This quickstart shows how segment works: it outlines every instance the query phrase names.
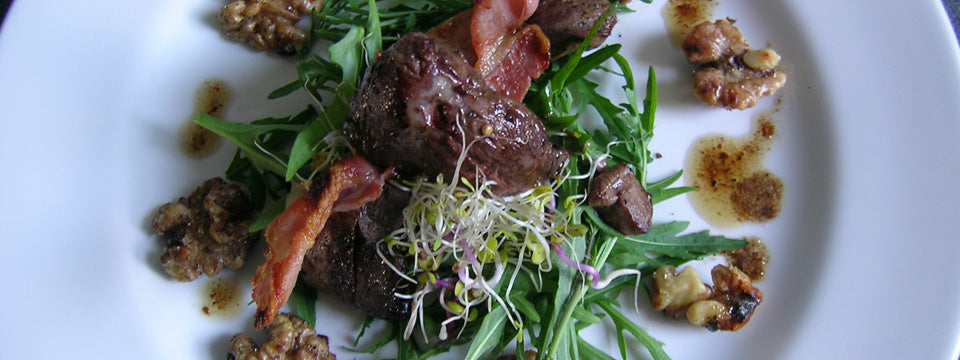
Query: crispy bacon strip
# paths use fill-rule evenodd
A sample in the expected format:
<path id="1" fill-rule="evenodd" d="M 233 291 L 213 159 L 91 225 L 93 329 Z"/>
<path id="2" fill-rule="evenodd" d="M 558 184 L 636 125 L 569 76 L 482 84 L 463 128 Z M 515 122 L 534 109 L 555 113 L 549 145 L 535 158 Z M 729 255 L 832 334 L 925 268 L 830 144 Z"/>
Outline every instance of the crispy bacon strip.
<path id="1" fill-rule="evenodd" d="M 474 67 L 480 72 L 488 86 L 500 93 L 521 101 L 530 85 L 531 78 L 537 78 L 550 65 L 550 42 L 537 25 L 523 25 L 537 9 L 540 0 L 475 0 L 471 15 L 470 33 L 472 45 L 477 58 Z"/>
<path id="2" fill-rule="evenodd" d="M 531 79 L 539 77 L 548 67 L 551 59 L 549 41 L 537 25 L 531 25 L 522 28 L 516 32 L 505 37 L 502 45 L 498 51 L 504 53 L 497 58 L 498 64 L 485 72 L 481 72 L 487 85 L 493 90 L 499 93 L 513 98 L 518 101 L 522 101 L 531 83 Z"/>
<path id="3" fill-rule="evenodd" d="M 550 41 L 537 25 L 525 25 L 525 21 L 537 8 L 538 0 L 476 0 L 474 8 L 459 14 L 430 30 L 428 34 L 434 41 L 457 52 L 480 73 L 488 87 L 497 92 L 521 101 L 525 95 L 533 78 L 538 78 L 550 63 Z"/>
<path id="4" fill-rule="evenodd" d="M 325 184 L 320 183 L 314 184 L 309 194 L 297 200 L 267 226 L 265 236 L 268 246 L 264 251 L 267 260 L 258 267 L 252 280 L 253 290 L 253 300 L 257 303 L 254 325 L 259 330 L 272 323 L 279 310 L 290 296 L 301 268 L 306 251 L 313 247 L 315 240 L 333 211 L 347 211 L 355 209 L 379 197 L 385 177 L 393 172 L 389 171 L 380 174 L 375 167 L 361 157 L 353 157 L 339 161 L 328 171 L 329 179 Z"/>
<path id="5" fill-rule="evenodd" d="M 506 34 L 514 32 L 521 27 L 524 23 L 536 10 L 540 0 L 474 0 L 474 6 L 472 12 L 471 30 L 472 42 L 476 53 L 482 64 L 485 59 L 490 58 Z M 481 67 L 476 68 L 483 72 Z"/>

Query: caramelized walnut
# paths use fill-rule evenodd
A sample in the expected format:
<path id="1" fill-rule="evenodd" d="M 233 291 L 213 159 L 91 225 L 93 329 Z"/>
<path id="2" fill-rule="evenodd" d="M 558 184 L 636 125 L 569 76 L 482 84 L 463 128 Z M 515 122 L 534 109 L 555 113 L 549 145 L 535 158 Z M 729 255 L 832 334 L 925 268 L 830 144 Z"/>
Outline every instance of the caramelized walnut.
<path id="1" fill-rule="evenodd" d="M 654 275 L 654 292 L 652 298 L 652 304 L 655 310 L 663 310 L 668 316 L 679 317 L 684 313 L 689 322 L 702 326 L 710 330 L 737 331 L 747 323 L 762 300 L 763 295 L 761 291 L 752 285 L 750 278 L 737 268 L 718 265 L 712 269 L 711 273 L 714 284 L 713 289 L 702 282 L 692 267 L 687 267 L 677 275 L 673 266 L 663 266 L 657 269 Z"/>
<path id="2" fill-rule="evenodd" d="M 329 351 L 328 337 L 322 335 L 318 335 L 312 327 L 302 319 L 294 315 L 281 313 L 277 315 L 272 324 L 267 327 L 267 342 L 260 346 L 256 345 L 250 336 L 242 334 L 235 335 L 231 342 L 231 349 L 227 356 L 228 359 L 245 360 L 263 359 L 320 360 L 335 360 L 337 356 Z"/>
<path id="3" fill-rule="evenodd" d="M 752 285 L 750 278 L 737 268 L 718 265 L 712 269 L 711 274 L 714 284 L 713 289 L 714 293 L 709 300 L 718 302 L 724 305 L 724 311 L 714 319 L 706 322 L 703 326 L 712 331 L 720 330 L 727 331 L 737 331 L 749 322 L 756 308 L 762 301 L 763 295 L 761 291 Z"/>
<path id="4" fill-rule="evenodd" d="M 237 0 L 225 6 L 221 11 L 218 20 L 220 26 L 227 36 L 236 41 L 246 43 L 259 51 L 274 50 L 281 54 L 295 54 L 297 47 L 307 42 L 308 34 L 304 30 L 295 26 L 303 14 L 308 14 L 322 5 L 320 0 Z"/>
<path id="5" fill-rule="evenodd" d="M 774 94 L 786 83 L 786 76 L 783 71 L 776 69 L 780 61 L 780 57 L 773 49 L 751 50 L 741 33 L 733 24 L 734 20 L 722 19 L 712 23 L 706 22 L 695 26 L 683 41 L 682 48 L 687 59 L 690 63 L 702 66 L 694 74 L 694 86 L 697 97 L 707 104 L 713 106 L 721 106 L 728 109 L 746 109 L 754 106 L 760 98 Z"/>
<path id="6" fill-rule="evenodd" d="M 691 304 L 699 300 L 707 299 L 712 295 L 709 287 L 701 281 L 695 270 L 688 266 L 678 273 L 673 266 L 662 266 L 654 272 L 654 284 L 655 290 L 652 297 L 652 304 L 655 310 L 662 310 L 670 316 L 677 317 Z"/>
<path id="7" fill-rule="evenodd" d="M 203 274 L 213 278 L 225 267 L 235 271 L 242 268 L 250 248 L 259 237 L 259 233 L 252 233 L 248 231 L 256 216 L 248 196 L 239 185 L 227 183 L 219 178 L 212 178 L 203 183 L 187 197 L 182 197 L 176 202 L 163 204 L 153 219 L 152 228 L 160 234 L 165 243 L 165 247 L 160 257 L 162 268 L 175 279 L 181 281 L 191 281 Z"/>

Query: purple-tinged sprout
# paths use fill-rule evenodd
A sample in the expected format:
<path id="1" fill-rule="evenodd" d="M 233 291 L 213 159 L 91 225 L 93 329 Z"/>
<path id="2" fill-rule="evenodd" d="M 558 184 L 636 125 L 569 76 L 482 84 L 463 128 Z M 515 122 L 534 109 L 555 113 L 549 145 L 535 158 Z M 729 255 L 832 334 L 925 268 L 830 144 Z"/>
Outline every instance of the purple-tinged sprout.
<path id="1" fill-rule="evenodd" d="M 444 288 L 451 290 L 454 290 L 457 279 L 452 277 L 448 277 L 450 278 L 445 278 L 436 280 L 436 286 Z"/>
<path id="2" fill-rule="evenodd" d="M 461 238 L 458 243 L 461 247 L 463 249 L 464 257 L 468 262 L 474 264 L 478 262 L 478 259 L 472 249 L 468 245 L 466 239 Z"/>
<path id="3" fill-rule="evenodd" d="M 558 243 L 554 242 L 549 242 L 552 248 L 557 255 L 564 263 L 573 268 L 591 275 L 591 287 L 595 289 L 600 289 L 599 283 L 600 277 L 599 272 L 591 266 L 584 264 L 578 263 L 569 258 L 563 251 Z"/>
<path id="4" fill-rule="evenodd" d="M 458 270 L 457 268 L 457 273 L 459 280 L 465 284 L 467 284 L 471 279 L 468 278 L 467 273 L 467 267 L 465 266 L 459 266 Z"/>
<path id="5" fill-rule="evenodd" d="M 593 267 L 585 264 L 581 264 L 574 261 L 567 257 L 560 247 L 560 244 L 553 242 L 549 242 L 554 251 L 563 262 L 575 269 L 591 275 L 591 287 L 595 289 L 601 289 L 606 287 L 613 280 L 621 276 L 638 276 L 638 282 L 641 272 L 635 269 L 621 269 L 610 272 L 606 277 L 601 279 L 599 272 Z"/>
<path id="6" fill-rule="evenodd" d="M 456 229 L 448 232 L 443 236 L 443 240 L 448 241 L 452 241 L 455 237 L 459 237 L 462 236 L 462 232 L 458 229 Z"/>

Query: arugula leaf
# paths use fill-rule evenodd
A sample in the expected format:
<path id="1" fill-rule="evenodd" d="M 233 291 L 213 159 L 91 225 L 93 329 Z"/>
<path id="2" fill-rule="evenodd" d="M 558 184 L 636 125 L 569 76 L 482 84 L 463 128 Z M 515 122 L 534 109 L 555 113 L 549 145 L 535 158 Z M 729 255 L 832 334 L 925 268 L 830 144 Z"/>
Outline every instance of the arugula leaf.
<path id="1" fill-rule="evenodd" d="M 578 321 L 578 327 L 582 326 L 584 327 L 599 323 L 602 321 L 602 318 L 596 315 L 590 311 L 586 308 L 578 306 L 574 310 L 572 317 Z"/>
<path id="2" fill-rule="evenodd" d="M 303 319 L 313 327 L 316 327 L 316 308 L 317 290 L 299 280 L 298 280 L 290 297 L 293 304 L 294 313 L 299 317 Z"/>
<path id="3" fill-rule="evenodd" d="M 382 37 L 380 20 L 378 8 L 375 0 L 368 0 L 369 11 L 367 28 L 368 30 L 368 35 L 363 41 L 364 52 L 366 55 L 366 66 L 373 64 L 376 59 L 378 53 L 382 48 Z"/>
<path id="4" fill-rule="evenodd" d="M 257 232 L 265 229 L 273 220 L 277 216 L 285 210 L 286 198 L 278 198 L 271 203 L 249 227 L 249 233 Z"/>
<path id="5" fill-rule="evenodd" d="M 641 268 L 651 270 L 662 265 L 677 264 L 699 259 L 707 255 L 742 247 L 746 245 L 746 241 L 728 238 L 711 234 L 707 231 L 678 235 L 688 227 L 689 222 L 681 221 L 673 221 L 653 227 L 649 233 L 640 235 L 622 235 L 617 245 L 617 250 L 611 255 L 607 262 L 618 267 Z M 587 213 L 592 217 L 597 216 L 595 212 L 591 210 Z M 604 231 L 617 232 L 611 228 L 604 228 Z M 598 225 L 604 227 L 607 225 Z"/>
<path id="6" fill-rule="evenodd" d="M 284 124 L 266 124 L 262 125 L 227 122 L 218 119 L 208 114 L 202 114 L 194 121 L 199 125 L 231 141 L 241 149 L 256 168 L 261 171 L 269 171 L 283 175 L 286 171 L 284 164 L 277 159 L 262 151 L 258 137 L 273 131 L 281 130 L 290 131 L 297 131 L 302 130 L 303 126 Z"/>
<path id="7" fill-rule="evenodd" d="M 579 350 L 579 358 L 584 359 L 609 360 L 616 360 L 604 352 L 598 349 L 583 339 L 579 337 L 577 339 Z"/>
<path id="8" fill-rule="evenodd" d="M 682 170 L 653 183 L 648 183 L 646 187 L 647 192 L 651 195 L 653 204 L 655 204 L 682 194 L 699 190 L 695 187 L 683 186 L 681 187 L 667 188 L 677 181 L 683 174 Z"/>
<path id="9" fill-rule="evenodd" d="M 392 324 L 389 332 L 385 337 L 380 338 L 378 342 L 363 350 L 358 349 L 359 344 L 361 339 L 374 321 L 380 320 L 372 316 L 368 315 L 365 318 L 360 330 L 355 338 L 351 348 L 348 348 L 349 351 L 357 353 L 372 354 L 379 350 L 388 344 L 394 341 L 398 333 L 402 333 L 403 329 L 399 328 L 400 324 Z"/>
<path id="10" fill-rule="evenodd" d="M 355 92 L 361 69 L 361 61 L 363 50 L 362 43 L 365 30 L 358 26 L 353 26 L 347 33 L 343 39 L 330 47 L 330 58 L 332 63 L 340 68 L 342 76 L 340 85 L 336 89 L 335 96 L 331 103 L 322 109 L 319 119 L 314 120 L 304 131 L 299 133 L 292 147 L 289 162 L 286 169 L 285 178 L 288 181 L 292 180 L 301 167 L 307 163 L 322 145 L 323 139 L 329 132 L 341 129 L 349 114 L 349 104 Z"/>
<path id="11" fill-rule="evenodd" d="M 632 335 L 646 347 L 655 360 L 669 360 L 670 358 L 663 349 L 663 343 L 656 340 L 644 331 L 631 320 L 618 311 L 615 307 L 617 303 L 609 299 L 604 299 L 606 300 L 594 302 L 609 315 L 614 322 L 619 336 L 625 330 Z M 625 360 L 626 358 L 625 349 L 621 345 L 621 352 Z"/>
<path id="12" fill-rule="evenodd" d="M 553 358 L 562 358 L 561 353 L 568 352 L 569 340 L 565 331 L 569 328 L 570 319 L 577 304 L 585 291 L 583 282 L 573 283 L 577 273 L 570 267 L 557 265 L 554 269 L 559 275 L 555 291 L 552 295 L 551 314 L 548 321 L 542 325 L 546 328 L 542 333 L 543 338 L 539 347 L 541 350 L 538 354 L 538 359 Z M 586 253 L 586 245 L 584 237 L 576 237 L 570 239 L 572 249 L 571 253 L 575 255 L 570 258 L 580 263 Z M 563 264 L 556 254 L 550 253 L 553 264 Z"/>
<path id="13" fill-rule="evenodd" d="M 576 67 L 571 71 L 565 81 L 570 83 L 575 82 L 583 78 L 588 73 L 600 68 L 601 64 L 620 52 L 622 45 L 620 44 L 612 44 L 603 47 L 584 57 L 576 63 Z"/>
<path id="14" fill-rule="evenodd" d="M 495 347 L 500 339 L 507 321 L 506 311 L 497 303 L 492 309 L 484 318 L 479 329 L 466 354 L 465 360 L 477 360 L 487 352 Z"/>
<path id="15" fill-rule="evenodd" d="M 529 294 L 525 291 L 516 291 L 516 290 L 509 294 L 510 300 L 520 313 L 526 316 L 526 320 L 531 323 L 537 323 L 541 320 L 539 311 L 537 309 L 527 298 Z"/>
<path id="16" fill-rule="evenodd" d="M 233 142 L 238 148 L 225 174 L 228 179 L 246 185 L 255 206 L 262 206 L 268 197 L 276 199 L 286 194 L 289 184 L 281 178 L 284 171 L 283 165 L 288 154 L 288 150 L 297 135 L 316 114 L 313 107 L 308 106 L 305 110 L 292 117 L 284 118 L 267 118 L 253 121 L 249 124 L 232 123 L 219 120 L 208 115 L 200 116 L 197 120 L 198 125 L 202 126 Z"/>

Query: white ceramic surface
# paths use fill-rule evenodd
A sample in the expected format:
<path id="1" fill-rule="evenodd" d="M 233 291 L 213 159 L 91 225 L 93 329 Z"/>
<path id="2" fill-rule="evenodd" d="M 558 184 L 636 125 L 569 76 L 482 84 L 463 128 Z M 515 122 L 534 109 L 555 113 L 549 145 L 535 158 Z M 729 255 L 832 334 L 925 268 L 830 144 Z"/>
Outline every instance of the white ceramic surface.
<path id="1" fill-rule="evenodd" d="M 156 207 L 187 192 L 204 179 L 224 172 L 233 150 L 229 145 L 204 160 L 187 159 L 176 150 L 176 130 L 191 114 L 195 89 L 207 78 L 224 78 L 236 93 L 226 115 L 232 122 L 295 113 L 308 101 L 302 96 L 267 102 L 266 93 L 293 78 L 291 60 L 252 52 L 229 42 L 215 29 L 215 15 L 223 2 L 190 0 L 69 2 L 15 1 L 0 32 L 0 231 L 0 359 L 94 358 L 189 359 L 223 358 L 232 334 L 250 330 L 251 308 L 227 318 L 202 316 L 205 279 L 194 285 L 169 281 L 157 264 L 158 244 L 148 225 Z M 752 323 L 738 333 L 709 333 L 644 310 L 638 319 L 675 359 L 957 359 L 960 330 L 960 238 L 956 229 L 960 223 L 960 74 L 957 45 L 939 1 L 853 0 L 832 1 L 722 0 L 715 16 L 735 18 L 751 45 L 775 47 L 791 80 L 781 94 L 782 110 L 773 116 L 779 132 L 766 164 L 786 182 L 785 208 L 778 219 L 763 225 L 748 225 L 722 233 L 732 236 L 758 235 L 768 243 L 773 259 L 766 279 L 758 285 L 767 294 Z M 753 110 L 735 113 L 701 106 L 689 92 L 689 68 L 668 41 L 661 16 L 662 0 L 630 3 L 637 12 L 622 17 L 611 41 L 621 41 L 638 77 L 652 64 L 659 74 L 661 97 L 653 149 L 664 156 L 653 165 L 652 177 L 681 168 L 687 148 L 696 137 L 708 133 L 744 134 L 755 116 L 774 107 L 770 99 Z M 340 358 L 355 357 L 338 347 L 352 340 L 361 318 L 352 308 L 322 297 L 319 332 L 329 335 Z M 692 219 L 691 231 L 709 227 L 694 215 L 686 199 L 675 199 L 657 208 L 657 220 Z M 599 328 L 588 331 L 599 347 L 616 348 L 609 331 Z M 227 275 L 245 283 L 250 271 Z"/>

